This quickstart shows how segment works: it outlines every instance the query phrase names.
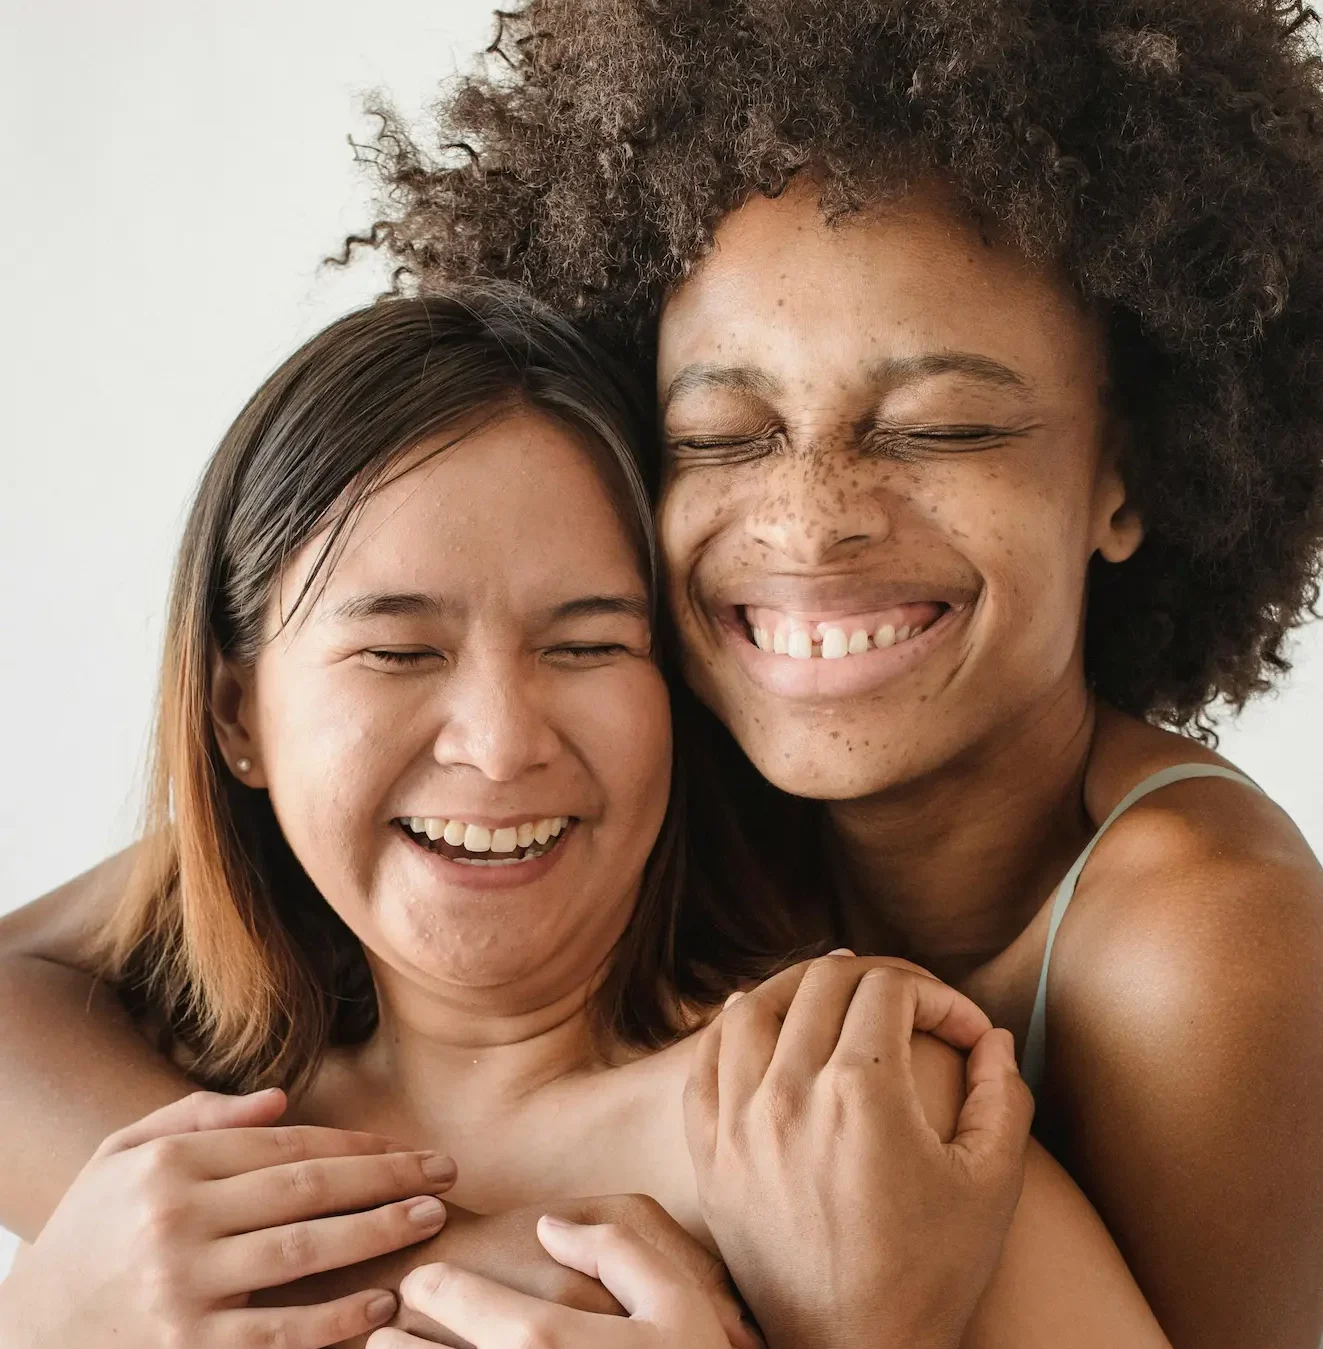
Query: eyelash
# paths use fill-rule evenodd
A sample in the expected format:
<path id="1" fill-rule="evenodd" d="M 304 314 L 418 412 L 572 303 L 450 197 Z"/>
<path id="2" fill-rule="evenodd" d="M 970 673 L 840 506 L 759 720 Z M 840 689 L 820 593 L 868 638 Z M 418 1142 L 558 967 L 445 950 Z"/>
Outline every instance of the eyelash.
<path id="1" fill-rule="evenodd" d="M 600 644 L 574 647 L 570 646 L 551 648 L 552 653 L 565 655 L 577 660 L 599 658 L 624 652 L 628 649 L 620 644 Z"/>
<path id="2" fill-rule="evenodd" d="M 430 657 L 437 656 L 438 653 L 431 651 L 399 651 L 370 649 L 365 654 L 388 665 L 404 666 L 413 666 Z"/>
<path id="3" fill-rule="evenodd" d="M 387 665 L 402 667 L 414 666 L 431 657 L 438 657 L 439 653 L 431 651 L 399 651 L 373 649 L 365 651 L 366 655 Z M 597 659 L 627 651 L 626 647 L 621 644 L 601 644 L 597 645 L 555 647 L 550 649 L 550 653 L 568 656 L 576 660 Z"/>
<path id="4" fill-rule="evenodd" d="M 957 453 L 987 448 L 989 444 L 1003 440 L 1015 434 L 1007 429 L 988 426 L 952 426 L 876 427 L 864 439 L 864 454 L 912 460 L 925 449 L 937 453 Z"/>
<path id="5" fill-rule="evenodd" d="M 682 440 L 669 442 L 668 448 L 675 457 L 684 459 L 691 463 L 732 465 L 750 462 L 775 451 L 782 441 L 782 436 L 774 433 L 749 437 Z"/>

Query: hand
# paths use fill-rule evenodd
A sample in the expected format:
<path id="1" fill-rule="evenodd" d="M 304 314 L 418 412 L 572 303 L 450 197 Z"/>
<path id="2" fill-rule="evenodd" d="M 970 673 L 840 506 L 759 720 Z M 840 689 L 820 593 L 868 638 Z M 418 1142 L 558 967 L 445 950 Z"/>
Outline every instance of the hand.
<path id="1" fill-rule="evenodd" d="M 7 1328 L 6 1349 L 97 1349 L 234 1348 L 278 1343 L 290 1349 L 317 1349 L 384 1324 L 396 1310 L 393 1294 L 371 1288 L 310 1307 L 250 1308 L 247 1295 L 315 1271 L 359 1261 L 433 1236 L 445 1220 L 444 1208 L 432 1197 L 454 1183 L 454 1163 L 430 1153 L 405 1151 L 385 1138 L 330 1129 L 273 1126 L 285 1109 L 284 1093 L 274 1090 L 243 1098 L 198 1093 L 157 1111 L 105 1140 L 75 1181 L 38 1237 L 0 1289 L 0 1319 Z"/>
<path id="2" fill-rule="evenodd" d="M 705 1217 L 736 1282 L 773 1346 L 898 1346 L 945 1349 L 957 1344 L 996 1261 L 1019 1195 L 1033 1100 L 1016 1071 L 1011 1036 L 995 1029 L 969 999 L 905 962 L 848 958 L 849 952 L 802 964 L 735 998 L 702 1034 L 686 1091 L 686 1128 Z M 965 1071 L 968 1093 L 948 1144 L 928 1125 L 911 1070 L 911 1032 L 927 1030 L 960 1047 L 973 1047 Z"/>
<path id="3" fill-rule="evenodd" d="M 525 1349 L 534 1343 L 542 1349 L 727 1349 L 730 1343 L 709 1300 L 676 1265 L 630 1228 L 617 1224 L 583 1226 L 545 1215 L 536 1227 L 540 1243 L 557 1262 L 602 1282 L 628 1312 L 629 1320 L 563 1308 L 448 1264 L 422 1266 L 406 1278 L 399 1292 L 405 1305 L 442 1325 L 476 1349 Z M 429 1343 L 397 1328 L 377 1330 L 368 1341 L 368 1349 L 420 1349 Z"/>
<path id="4" fill-rule="evenodd" d="M 539 1300 L 586 1312 L 618 1316 L 624 1312 L 620 1304 L 598 1280 L 550 1257 L 539 1238 L 538 1223 L 544 1213 L 579 1224 L 628 1226 L 680 1272 L 710 1301 L 730 1343 L 740 1349 L 761 1349 L 761 1340 L 747 1325 L 723 1263 L 676 1222 L 661 1205 L 647 1195 L 632 1194 L 573 1199 L 482 1216 L 451 1207 L 445 1230 L 423 1247 L 374 1262 L 364 1270 L 335 1272 L 306 1282 L 306 1287 L 281 1290 L 281 1298 L 327 1297 L 366 1279 L 389 1288 L 399 1287 L 410 1270 L 438 1260 Z M 424 1312 L 402 1305 L 392 1325 L 428 1343 L 455 1344 Z"/>

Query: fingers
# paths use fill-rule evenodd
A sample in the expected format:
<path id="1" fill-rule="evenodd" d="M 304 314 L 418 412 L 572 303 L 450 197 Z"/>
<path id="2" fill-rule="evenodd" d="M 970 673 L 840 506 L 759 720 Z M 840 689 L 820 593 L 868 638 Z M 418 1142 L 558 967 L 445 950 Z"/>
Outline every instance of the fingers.
<path id="1" fill-rule="evenodd" d="M 145 1143 L 150 1158 L 159 1157 L 186 1168 L 195 1179 L 220 1180 L 259 1170 L 327 1158 L 384 1154 L 393 1151 L 408 1151 L 389 1138 L 371 1134 L 313 1126 L 226 1127 L 178 1138 L 166 1137 Z"/>
<path id="2" fill-rule="evenodd" d="M 368 1209 L 413 1197 L 444 1193 L 454 1182 L 457 1170 L 452 1159 L 429 1152 L 387 1152 L 374 1155 L 356 1155 L 313 1159 L 252 1171 L 212 1182 L 204 1190 L 207 1229 L 218 1236 L 244 1233 L 311 1218 Z"/>
<path id="3" fill-rule="evenodd" d="M 785 1071 L 797 1080 L 817 1071 L 829 1060 L 836 1048 L 847 1012 L 863 973 L 861 962 L 832 955 L 819 958 L 809 963 L 786 1012 L 770 1070 L 773 1074 Z"/>
<path id="4" fill-rule="evenodd" d="M 372 1331 L 390 1319 L 397 1305 L 396 1296 L 384 1290 L 369 1289 L 331 1302 L 303 1307 L 259 1309 L 239 1309 L 218 1313 L 207 1320 L 208 1334 L 198 1349 L 265 1349 L 277 1345 L 284 1349 L 323 1349 Z"/>
<path id="5" fill-rule="evenodd" d="M 360 1213 L 311 1220 L 223 1238 L 214 1243 L 206 1268 L 196 1271 L 200 1286 L 209 1296 L 224 1297 L 282 1285 L 309 1275 L 352 1265 L 405 1247 L 435 1235 L 445 1223 L 445 1208 L 439 1199 L 423 1196 Z"/>
<path id="6" fill-rule="evenodd" d="M 763 995 L 768 983 L 750 993 L 731 995 L 721 1015 L 721 1043 L 717 1069 L 717 1086 L 720 1109 L 737 1108 L 749 1099 L 761 1084 L 774 1057 L 781 1029 L 782 1010 L 779 996 Z"/>
<path id="7" fill-rule="evenodd" d="M 401 1302 L 482 1349 L 522 1349 L 531 1344 L 581 1349 L 597 1344 L 619 1346 L 623 1339 L 603 1340 L 594 1332 L 602 1319 L 620 1331 L 621 1321 L 560 1307 L 515 1291 L 499 1283 L 451 1265 L 438 1263 L 419 1267 L 406 1276 L 400 1287 Z M 381 1343 L 395 1349 L 397 1343 L 383 1335 Z M 410 1341 L 400 1340 L 397 1349 L 403 1349 Z"/>
<path id="8" fill-rule="evenodd" d="M 100 1156 L 123 1151 L 166 1136 L 246 1126 L 273 1125 L 285 1111 L 286 1101 L 285 1093 L 276 1087 L 265 1091 L 239 1096 L 208 1092 L 196 1092 L 155 1111 L 107 1138 L 97 1151 Z"/>
<path id="9" fill-rule="evenodd" d="M 927 1031 L 959 1049 L 971 1049 L 992 1026 L 986 1014 L 966 996 L 935 978 L 892 964 L 879 965 L 870 961 L 871 967 L 864 973 L 843 1024 L 835 1055 L 850 1061 L 867 1061 L 876 1057 L 892 1069 L 908 1062 L 908 1043 L 913 1030 Z"/>
<path id="10" fill-rule="evenodd" d="M 672 1309 L 678 1304 L 691 1303 L 701 1296 L 692 1281 L 653 1246 L 628 1227 L 620 1224 L 577 1225 L 546 1214 L 538 1223 L 538 1237 L 544 1248 L 559 1262 L 601 1281 L 630 1315 L 651 1321 L 675 1320 Z"/>
<path id="11" fill-rule="evenodd" d="M 1009 1182 L 1015 1185 L 1022 1174 L 1023 1160 L 1034 1112 L 1033 1095 L 1021 1077 L 1015 1062 L 1013 1037 L 1004 1029 L 989 1030 L 975 1045 L 966 1063 L 967 1094 L 950 1147 L 972 1168 L 1006 1167 Z"/>
<path id="12" fill-rule="evenodd" d="M 691 1158 L 700 1180 L 710 1172 L 715 1156 L 719 1107 L 718 1084 L 718 1068 L 722 1031 L 722 1017 L 698 1033 L 696 1046 L 683 1096 L 683 1104 L 686 1138 Z"/>

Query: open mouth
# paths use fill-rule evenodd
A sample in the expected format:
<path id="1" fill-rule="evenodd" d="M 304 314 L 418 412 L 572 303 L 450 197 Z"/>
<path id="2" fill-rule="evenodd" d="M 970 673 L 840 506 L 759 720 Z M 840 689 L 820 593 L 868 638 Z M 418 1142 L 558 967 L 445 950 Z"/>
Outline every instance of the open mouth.
<path id="1" fill-rule="evenodd" d="M 941 619 L 953 606 L 943 601 L 926 601 L 900 605 L 872 613 L 838 614 L 817 618 L 747 605 L 740 611 L 747 639 L 762 651 L 794 660 L 843 659 L 903 644 L 914 639 Z M 968 606 L 958 604 L 957 611 Z"/>
<path id="2" fill-rule="evenodd" d="M 460 864 L 479 867 L 513 867 L 546 855 L 562 842 L 576 822 L 575 818 L 560 816 L 539 818 L 495 829 L 460 820 L 434 817 L 402 817 L 392 821 L 410 841 L 424 850 Z"/>

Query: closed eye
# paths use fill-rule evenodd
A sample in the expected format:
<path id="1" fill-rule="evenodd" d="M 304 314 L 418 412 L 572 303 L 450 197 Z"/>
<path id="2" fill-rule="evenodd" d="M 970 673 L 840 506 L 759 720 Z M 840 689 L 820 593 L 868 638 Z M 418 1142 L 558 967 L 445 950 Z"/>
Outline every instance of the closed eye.
<path id="1" fill-rule="evenodd" d="M 404 668 L 418 665 L 430 659 L 441 659 L 440 653 L 430 649 L 414 650 L 371 649 L 363 651 L 363 655 L 385 666 Z"/>
<path id="2" fill-rule="evenodd" d="M 548 654 L 579 660 L 603 659 L 615 655 L 629 653 L 630 648 L 622 644 L 606 644 L 565 646 L 550 648 Z"/>
<path id="3" fill-rule="evenodd" d="M 668 440 L 666 449 L 672 458 L 686 466 L 735 465 L 754 461 L 776 451 L 784 441 L 782 433 L 775 431 L 763 431 L 754 435 L 732 436 L 699 436 Z"/>
<path id="4" fill-rule="evenodd" d="M 913 458 L 925 452 L 942 453 L 956 453 L 987 449 L 1027 434 L 1033 427 L 1008 428 L 977 424 L 920 424 L 888 425 L 884 424 L 873 427 L 864 438 L 865 454 L 901 458 Z"/>

